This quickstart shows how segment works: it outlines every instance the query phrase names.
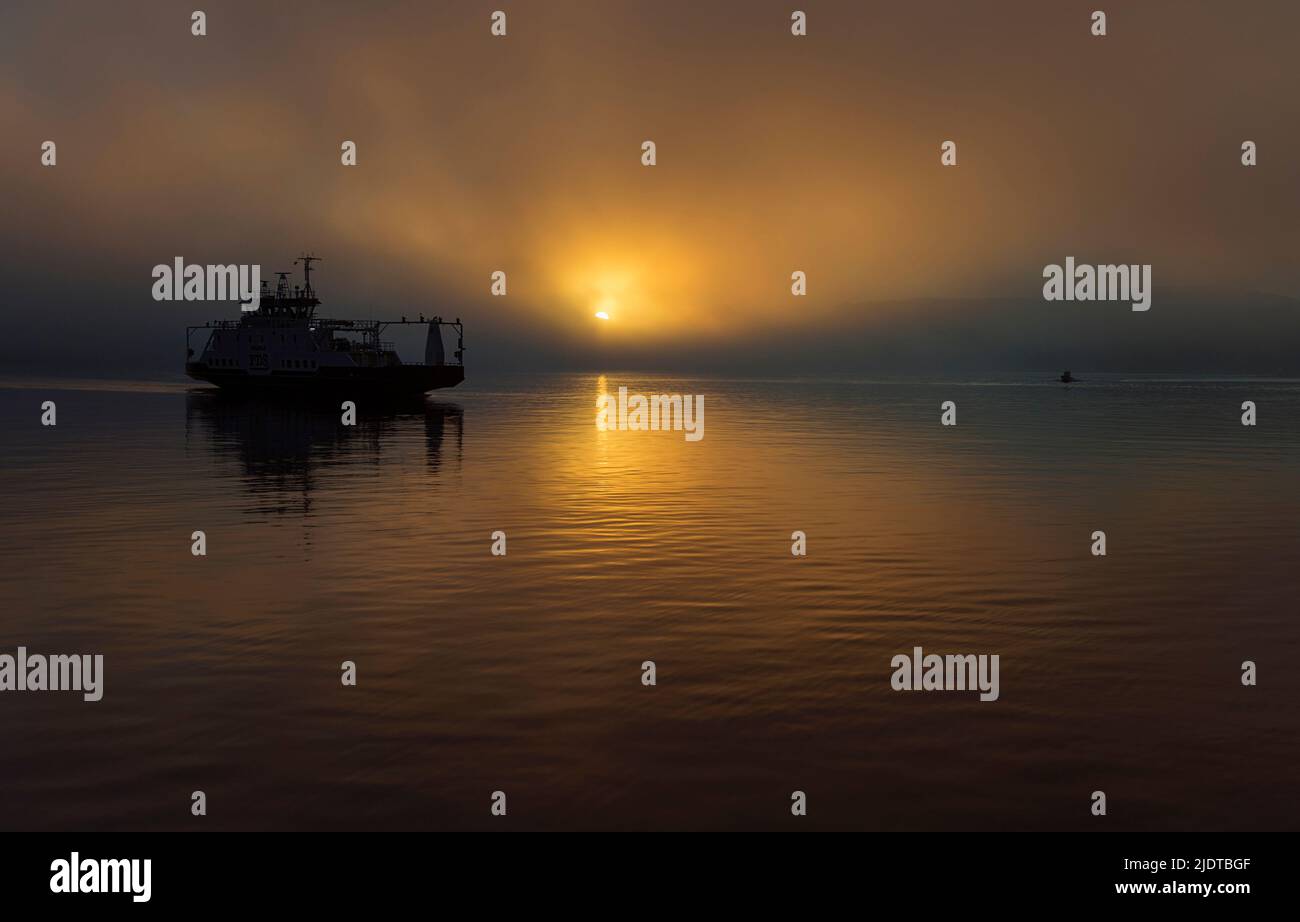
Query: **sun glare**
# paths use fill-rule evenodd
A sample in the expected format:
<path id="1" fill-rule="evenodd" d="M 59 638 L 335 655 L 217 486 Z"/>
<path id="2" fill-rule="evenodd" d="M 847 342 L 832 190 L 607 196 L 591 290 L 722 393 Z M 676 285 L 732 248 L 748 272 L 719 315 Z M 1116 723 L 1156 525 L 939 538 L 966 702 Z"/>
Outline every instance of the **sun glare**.
<path id="1" fill-rule="evenodd" d="M 617 300 L 611 295 L 607 294 L 598 300 L 594 306 L 598 309 L 593 316 L 606 322 L 610 319 L 612 310 L 617 306 Z"/>

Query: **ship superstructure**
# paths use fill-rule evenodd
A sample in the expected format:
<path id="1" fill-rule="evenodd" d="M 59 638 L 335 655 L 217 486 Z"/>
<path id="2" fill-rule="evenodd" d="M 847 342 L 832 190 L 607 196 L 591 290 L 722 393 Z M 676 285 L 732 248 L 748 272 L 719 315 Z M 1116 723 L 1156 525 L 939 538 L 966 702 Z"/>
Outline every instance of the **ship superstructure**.
<path id="1" fill-rule="evenodd" d="M 303 266 L 303 285 L 291 285 L 288 272 L 279 272 L 274 290 L 263 280 L 259 308 L 245 313 L 238 320 L 216 321 L 187 328 L 187 375 L 230 389 L 293 389 L 349 392 L 418 393 L 456 385 L 464 380 L 463 326 L 459 318 L 446 322 L 439 317 L 391 320 L 341 320 L 316 317 L 319 300 L 310 282 L 311 264 L 320 258 L 306 253 L 294 262 Z M 392 343 L 384 341 L 383 334 L 390 325 L 427 325 L 424 363 L 403 362 Z M 450 326 L 457 336 L 452 362 L 446 361 L 441 328 Z M 191 340 L 195 331 L 208 331 L 207 340 L 196 355 Z"/>

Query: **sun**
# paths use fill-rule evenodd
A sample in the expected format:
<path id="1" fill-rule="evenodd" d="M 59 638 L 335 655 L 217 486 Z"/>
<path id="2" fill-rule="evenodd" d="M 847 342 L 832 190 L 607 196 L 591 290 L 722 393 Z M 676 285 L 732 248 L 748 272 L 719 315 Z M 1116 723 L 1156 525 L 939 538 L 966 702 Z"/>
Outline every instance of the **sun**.
<path id="1" fill-rule="evenodd" d="M 593 315 L 597 318 L 603 320 L 609 320 L 610 316 L 608 312 L 602 310 L 597 312 Z"/>

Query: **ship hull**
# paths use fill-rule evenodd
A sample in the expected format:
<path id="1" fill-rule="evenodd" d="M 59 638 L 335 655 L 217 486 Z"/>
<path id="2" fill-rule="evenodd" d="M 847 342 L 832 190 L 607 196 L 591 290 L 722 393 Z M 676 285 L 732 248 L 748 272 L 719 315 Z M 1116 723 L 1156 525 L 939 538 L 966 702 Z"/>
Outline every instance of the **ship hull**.
<path id="1" fill-rule="evenodd" d="M 420 394 L 443 388 L 453 387 L 464 381 L 464 368 L 460 365 L 429 365 L 407 364 L 378 368 L 322 368 L 312 371 L 275 371 L 253 374 L 241 369 L 215 368 L 201 362 L 186 363 L 186 374 L 193 379 L 213 384 L 226 390 L 244 392 L 290 392 L 339 395 L 377 394 L 391 396 Z"/>

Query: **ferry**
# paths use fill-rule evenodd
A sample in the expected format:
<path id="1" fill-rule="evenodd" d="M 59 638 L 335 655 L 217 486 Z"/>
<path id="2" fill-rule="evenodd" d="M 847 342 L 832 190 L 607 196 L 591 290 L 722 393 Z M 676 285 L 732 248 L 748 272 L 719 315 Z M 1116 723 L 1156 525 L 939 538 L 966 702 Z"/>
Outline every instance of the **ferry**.
<path id="1" fill-rule="evenodd" d="M 311 284 L 312 263 L 321 258 L 306 253 L 293 262 L 303 266 L 303 284 L 290 286 L 289 272 L 278 272 L 275 290 L 262 280 L 259 307 L 243 313 L 239 320 L 220 320 L 186 328 L 187 351 L 185 369 L 187 376 L 233 391 L 300 391 L 350 395 L 379 394 L 386 396 L 416 395 L 457 385 L 464 380 L 462 320 L 445 321 L 439 317 L 391 320 L 346 320 L 321 318 L 315 314 L 320 303 Z M 383 334 L 391 325 L 427 325 L 424 363 L 403 362 L 391 342 L 383 341 Z M 444 326 L 455 333 L 456 343 L 452 361 L 447 361 L 443 341 Z M 193 345 L 196 332 L 206 337 L 197 353 Z"/>

